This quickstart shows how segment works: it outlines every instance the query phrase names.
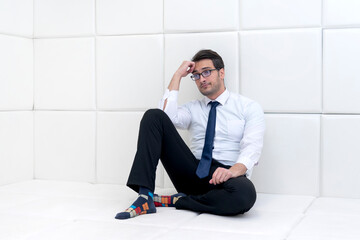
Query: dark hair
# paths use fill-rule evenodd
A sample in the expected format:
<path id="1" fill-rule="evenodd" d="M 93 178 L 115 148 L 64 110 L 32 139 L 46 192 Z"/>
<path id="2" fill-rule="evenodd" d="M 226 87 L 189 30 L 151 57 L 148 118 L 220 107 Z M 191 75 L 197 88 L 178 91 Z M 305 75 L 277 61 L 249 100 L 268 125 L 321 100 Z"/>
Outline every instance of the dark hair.
<path id="1" fill-rule="evenodd" d="M 213 51 L 209 49 L 203 49 L 198 52 L 193 56 L 192 61 L 195 62 L 205 59 L 209 59 L 212 60 L 213 64 L 216 69 L 219 69 L 224 68 L 224 63 L 220 55 L 214 51 Z"/>

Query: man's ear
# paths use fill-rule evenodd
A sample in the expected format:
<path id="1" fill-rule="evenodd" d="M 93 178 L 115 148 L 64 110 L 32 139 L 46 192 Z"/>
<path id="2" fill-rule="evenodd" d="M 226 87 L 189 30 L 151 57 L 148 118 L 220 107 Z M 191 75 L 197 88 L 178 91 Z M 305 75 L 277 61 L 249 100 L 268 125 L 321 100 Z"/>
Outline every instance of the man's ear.
<path id="1" fill-rule="evenodd" d="M 219 70 L 220 78 L 223 79 L 225 78 L 225 72 L 224 68 L 222 68 Z"/>

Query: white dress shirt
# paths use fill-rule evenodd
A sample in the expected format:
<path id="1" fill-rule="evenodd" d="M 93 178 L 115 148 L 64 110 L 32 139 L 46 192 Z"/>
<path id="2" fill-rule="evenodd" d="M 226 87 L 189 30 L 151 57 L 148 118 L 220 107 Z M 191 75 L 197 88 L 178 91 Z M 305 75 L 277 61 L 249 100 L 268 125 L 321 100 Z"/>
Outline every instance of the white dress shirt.
<path id="1" fill-rule="evenodd" d="M 247 168 L 247 176 L 250 177 L 254 166 L 258 163 L 263 145 L 263 139 L 265 128 L 264 114 L 260 105 L 254 101 L 238 94 L 232 93 L 226 90 L 216 99 L 220 104 L 216 107 L 217 112 L 215 133 L 213 154 L 213 158 L 222 164 L 232 166 L 237 163 L 243 163 Z M 167 89 L 158 107 L 162 109 L 167 98 L 166 108 L 164 110 L 176 127 L 180 129 L 186 129 L 190 130 L 191 142 L 190 148 L 197 159 L 201 159 L 202 152 L 204 144 L 207 122 L 210 108 L 208 104 L 211 100 L 205 96 L 202 100 L 195 100 L 178 107 L 177 101 L 178 95 L 178 91 L 174 90 L 170 91 Z"/>

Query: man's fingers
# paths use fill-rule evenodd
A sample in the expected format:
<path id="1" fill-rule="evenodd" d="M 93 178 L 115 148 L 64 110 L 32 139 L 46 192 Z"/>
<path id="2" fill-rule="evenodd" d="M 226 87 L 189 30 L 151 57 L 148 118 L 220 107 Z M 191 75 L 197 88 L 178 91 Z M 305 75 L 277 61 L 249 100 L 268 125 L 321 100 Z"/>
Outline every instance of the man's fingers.
<path id="1" fill-rule="evenodd" d="M 216 176 L 218 169 L 216 169 L 212 176 L 212 179 L 210 180 L 210 184 L 212 184 L 216 185 Z"/>
<path id="2" fill-rule="evenodd" d="M 213 172 L 212 179 L 208 182 L 211 184 L 215 184 L 213 185 L 220 184 L 227 181 L 228 180 L 232 177 L 232 174 L 230 170 L 223 168 L 217 168 L 214 173 Z"/>
<path id="3" fill-rule="evenodd" d="M 212 178 L 215 185 L 218 184 L 222 183 L 221 182 L 221 181 L 223 174 L 223 169 L 221 168 L 217 168 L 215 172 L 214 173 Z"/>
<path id="4" fill-rule="evenodd" d="M 224 180 L 225 175 L 224 171 L 220 171 L 217 178 L 217 184 L 219 184 L 223 182 Z"/>
<path id="5" fill-rule="evenodd" d="M 229 171 L 224 177 L 223 182 L 225 182 L 231 178 L 231 174 Z"/>
<path id="6" fill-rule="evenodd" d="M 224 172 L 221 177 L 220 182 L 222 183 L 227 181 L 228 179 L 229 181 L 230 176 L 228 171 L 227 170 L 225 171 Z"/>
<path id="7" fill-rule="evenodd" d="M 188 72 L 191 73 L 194 71 L 195 66 L 195 62 L 190 62 L 189 67 L 189 68 Z"/>
<path id="8" fill-rule="evenodd" d="M 183 62 L 179 68 L 177 72 L 182 76 L 180 77 L 186 77 L 188 74 L 193 72 L 195 67 L 195 63 L 191 61 L 183 61 Z"/>
<path id="9" fill-rule="evenodd" d="M 225 180 L 227 176 L 227 174 L 225 171 L 221 176 L 220 181 L 219 179 L 220 183 L 226 182 L 225 181 L 227 180 Z"/>
<path id="10" fill-rule="evenodd" d="M 195 64 L 190 64 L 192 65 L 189 65 L 187 70 L 187 74 L 191 74 L 194 70 L 195 66 Z"/>

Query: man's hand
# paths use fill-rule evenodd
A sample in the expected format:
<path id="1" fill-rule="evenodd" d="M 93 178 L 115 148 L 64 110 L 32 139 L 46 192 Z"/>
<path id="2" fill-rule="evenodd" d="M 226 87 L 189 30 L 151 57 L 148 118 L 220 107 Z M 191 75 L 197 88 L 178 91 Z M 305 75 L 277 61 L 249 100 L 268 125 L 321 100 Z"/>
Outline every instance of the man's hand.
<path id="1" fill-rule="evenodd" d="M 247 170 L 246 166 L 245 165 L 241 163 L 238 163 L 234 165 L 229 169 L 218 167 L 213 174 L 212 178 L 209 182 L 210 184 L 214 184 L 214 185 L 223 183 L 224 182 L 225 182 L 231 178 L 234 178 L 245 174 Z"/>
<path id="2" fill-rule="evenodd" d="M 195 62 L 189 61 L 184 61 L 180 66 L 177 71 L 176 71 L 174 75 L 177 75 L 181 77 L 186 77 L 188 74 L 193 72 L 195 67 Z"/>
<path id="3" fill-rule="evenodd" d="M 181 78 L 186 77 L 188 74 L 193 72 L 195 67 L 195 62 L 189 61 L 184 61 L 180 66 L 176 72 L 174 74 L 170 82 L 168 87 L 169 91 L 176 90 L 178 91 L 180 87 L 180 84 Z M 165 110 L 167 103 L 167 99 L 165 99 L 162 109 Z"/>
<path id="4" fill-rule="evenodd" d="M 233 177 L 234 177 L 234 175 L 229 169 L 218 167 L 213 174 L 212 178 L 209 182 L 210 184 L 214 184 L 215 185 L 220 184 L 227 181 L 228 180 Z"/>
<path id="5" fill-rule="evenodd" d="M 176 72 L 174 74 L 168 87 L 169 90 L 179 90 L 181 78 L 186 77 L 188 74 L 193 72 L 195 67 L 195 62 L 189 61 L 184 61 L 180 66 Z"/>

